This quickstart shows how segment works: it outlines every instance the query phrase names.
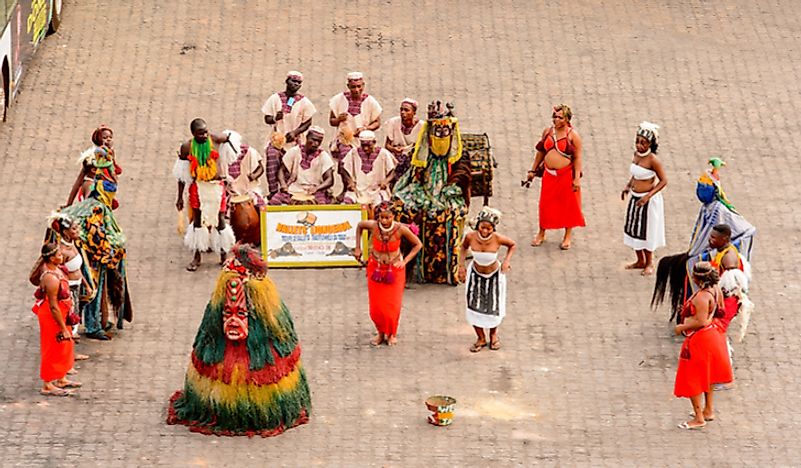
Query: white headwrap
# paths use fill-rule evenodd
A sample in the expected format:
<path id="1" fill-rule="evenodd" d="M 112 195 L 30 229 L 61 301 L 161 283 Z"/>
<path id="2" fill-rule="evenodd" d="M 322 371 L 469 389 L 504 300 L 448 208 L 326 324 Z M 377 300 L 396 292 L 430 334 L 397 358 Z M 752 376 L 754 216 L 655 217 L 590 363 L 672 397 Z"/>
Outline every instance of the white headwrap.
<path id="1" fill-rule="evenodd" d="M 317 126 L 313 126 L 309 128 L 308 133 L 310 134 L 312 133 L 317 134 L 324 137 L 325 135 L 325 130 L 321 127 Z"/>
<path id="2" fill-rule="evenodd" d="M 658 143 L 658 133 L 659 125 L 646 121 L 642 121 L 639 125 L 637 132 L 637 136 L 642 136 L 652 142 Z"/>
<path id="3" fill-rule="evenodd" d="M 353 81 L 362 80 L 364 77 L 362 73 L 360 72 L 355 71 L 353 72 L 348 73 L 347 78 L 348 81 Z"/>
<path id="4" fill-rule="evenodd" d="M 376 141 L 376 136 L 374 132 L 369 130 L 364 130 L 360 132 L 358 137 L 360 141 Z"/>
<path id="5" fill-rule="evenodd" d="M 401 105 L 407 103 L 405 104 L 409 104 L 416 110 L 418 107 L 418 102 L 411 98 L 407 97 L 402 100 Z"/>
<path id="6" fill-rule="evenodd" d="M 303 80 L 303 76 L 301 72 L 293 70 L 287 73 L 287 78 L 295 78 L 301 81 Z"/>

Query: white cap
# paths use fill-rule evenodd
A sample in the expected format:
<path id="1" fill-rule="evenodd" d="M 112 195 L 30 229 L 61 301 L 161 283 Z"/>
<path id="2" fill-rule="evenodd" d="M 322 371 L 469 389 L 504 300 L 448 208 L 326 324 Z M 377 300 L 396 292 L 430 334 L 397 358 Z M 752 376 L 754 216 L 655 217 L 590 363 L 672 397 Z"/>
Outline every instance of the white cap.
<path id="1" fill-rule="evenodd" d="M 325 135 L 325 130 L 319 126 L 313 126 L 309 128 L 308 132 L 309 134 L 314 133 L 324 137 Z"/>
<path id="2" fill-rule="evenodd" d="M 348 81 L 353 81 L 362 80 L 364 77 L 362 73 L 357 71 L 352 72 L 348 73 L 347 78 Z"/>
<path id="3" fill-rule="evenodd" d="M 301 81 L 303 80 L 303 76 L 301 72 L 293 70 L 287 73 L 287 78 L 295 78 Z"/>
<path id="4" fill-rule="evenodd" d="M 416 110 L 418 107 L 418 102 L 411 98 L 407 97 L 402 100 L 401 105 L 406 103 L 412 105 Z"/>
<path id="5" fill-rule="evenodd" d="M 360 132 L 358 137 L 360 141 L 376 141 L 376 136 L 374 132 L 369 130 L 364 130 Z"/>

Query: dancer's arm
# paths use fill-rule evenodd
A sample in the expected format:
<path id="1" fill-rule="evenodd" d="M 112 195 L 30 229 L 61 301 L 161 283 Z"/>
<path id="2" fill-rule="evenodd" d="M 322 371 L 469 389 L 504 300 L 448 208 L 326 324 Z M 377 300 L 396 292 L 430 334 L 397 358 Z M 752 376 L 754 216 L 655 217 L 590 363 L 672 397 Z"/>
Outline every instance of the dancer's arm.
<path id="1" fill-rule="evenodd" d="M 512 239 L 502 235 L 496 233 L 496 237 L 500 245 L 507 247 L 507 252 L 504 260 L 501 266 L 501 273 L 507 273 L 510 268 L 511 268 L 510 263 L 511 258 L 516 249 L 516 242 Z"/>

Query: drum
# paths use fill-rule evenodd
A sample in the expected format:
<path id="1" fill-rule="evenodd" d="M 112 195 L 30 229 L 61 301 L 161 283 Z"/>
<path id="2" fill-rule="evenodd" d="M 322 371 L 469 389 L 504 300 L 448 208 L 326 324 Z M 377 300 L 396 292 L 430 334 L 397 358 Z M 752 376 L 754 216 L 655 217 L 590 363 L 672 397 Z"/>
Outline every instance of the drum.
<path id="1" fill-rule="evenodd" d="M 249 195 L 241 195 L 230 198 L 230 223 L 235 235 L 237 241 L 244 242 L 256 245 L 260 245 L 260 222 L 259 213 L 252 199 Z"/>
<path id="2" fill-rule="evenodd" d="M 454 414 L 454 409 L 456 401 L 453 397 L 441 395 L 434 395 L 425 400 L 426 407 L 433 413 L 428 416 L 428 423 L 438 426 L 447 426 L 452 423 Z"/>
<path id="3" fill-rule="evenodd" d="M 471 195 L 475 197 L 481 196 L 485 198 L 485 206 L 487 203 L 487 199 L 492 196 L 492 182 L 494 169 L 498 166 L 492 154 L 491 147 L 487 134 L 476 134 L 462 133 L 463 153 L 468 159 L 470 163 L 472 179 L 471 182 Z"/>

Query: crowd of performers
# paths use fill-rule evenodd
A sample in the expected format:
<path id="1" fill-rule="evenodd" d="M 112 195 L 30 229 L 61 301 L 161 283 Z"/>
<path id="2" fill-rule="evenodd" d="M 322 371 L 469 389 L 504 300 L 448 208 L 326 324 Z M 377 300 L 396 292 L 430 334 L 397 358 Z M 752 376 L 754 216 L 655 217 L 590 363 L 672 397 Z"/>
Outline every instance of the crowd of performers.
<path id="1" fill-rule="evenodd" d="M 116 195 L 121 167 L 117 164 L 113 141 L 113 130 L 101 125 L 91 135 L 92 146 L 82 153 L 79 160 L 80 170 L 66 204 L 51 214 L 46 223 L 44 240 L 39 257 L 30 273 L 30 282 L 36 287 L 33 311 L 39 321 L 41 350 L 40 377 L 42 381 L 41 394 L 52 396 L 69 396 L 82 384 L 68 378 L 67 374 L 75 374 L 74 361 L 89 359 L 87 355 L 75 352 L 75 343 L 79 342 L 81 334 L 88 339 L 107 341 L 114 337 L 115 329 L 121 330 L 125 321 L 131 322 L 133 313 L 127 280 L 125 237 L 116 220 L 114 211 L 119 205 Z"/>
<path id="2" fill-rule="evenodd" d="M 501 349 L 498 329 L 506 314 L 506 279 L 517 244 L 497 230 L 502 213 L 486 206 L 468 224 L 471 172 L 452 105 L 432 102 L 424 119 L 417 118 L 418 103 L 408 97 L 401 102 L 399 115 L 381 124 L 382 108 L 374 96 L 367 95 L 362 73 L 349 73 L 346 90 L 330 99 L 329 125 L 336 130 L 328 146 L 323 145 L 326 131 L 312 122 L 317 109 L 300 91 L 304 78 L 295 70 L 288 73 L 285 90 L 271 95 L 261 108 L 269 133 L 262 155 L 233 130 L 213 134 L 201 118 L 190 122 L 191 139 L 182 144 L 172 171 L 178 182 L 176 206 L 182 219 L 190 221 L 183 239 L 193 256 L 187 270 L 197 270 L 204 252 L 219 254 L 222 270 L 196 337 L 184 388 L 171 399 L 168 420 L 204 433 L 273 435 L 308 420 L 311 409 L 308 386 L 300 358 L 300 347 L 290 313 L 267 274 L 267 264 L 252 246 L 259 238 L 234 228 L 241 204 L 263 205 L 344 203 L 364 205 L 371 217 L 357 225 L 357 239 L 367 232 L 369 257 L 366 270 L 370 316 L 377 328 L 371 345 L 396 345 L 403 294 L 407 281 L 443 284 L 465 283 L 466 319 L 478 336 L 469 351 Z M 125 238 L 115 219 L 117 184 L 121 169 L 116 160 L 111 129 L 102 125 L 92 133 L 92 146 L 80 156 L 81 170 L 65 205 L 50 217 L 41 255 L 29 278 L 37 288 L 34 310 L 40 320 L 42 394 L 66 396 L 81 384 L 67 378 L 76 359 L 86 359 L 73 348 L 81 327 L 85 337 L 106 341 L 133 316 L 126 280 Z M 693 417 L 679 427 L 697 429 L 714 419 L 713 398 L 715 386 L 733 383 L 731 340 L 726 339 L 729 325 L 740 314 L 739 341 L 744 337 L 753 305 L 747 297 L 754 230 L 727 199 L 719 179 L 723 161 L 714 157 L 696 185 L 701 206 L 687 252 L 660 259 L 651 305 L 660 305 L 668 292 L 677 334 L 684 334 L 674 394 L 692 399 Z M 542 131 L 524 187 L 540 177 L 539 228 L 530 245 L 542 246 L 548 230 L 564 229 L 560 249 L 571 249 L 574 228 L 586 225 L 581 206 L 583 144 L 567 104 L 553 107 L 552 125 Z M 658 156 L 659 126 L 645 121 L 637 129 L 629 179 L 620 197 L 629 199 L 623 229 L 623 243 L 635 251 L 636 261 L 626 267 L 648 275 L 654 274 L 654 251 L 666 245 L 663 192 L 668 180 Z M 375 132 L 382 128 L 385 134 L 382 147 Z M 361 259 L 361 244 L 351 253 Z"/>

